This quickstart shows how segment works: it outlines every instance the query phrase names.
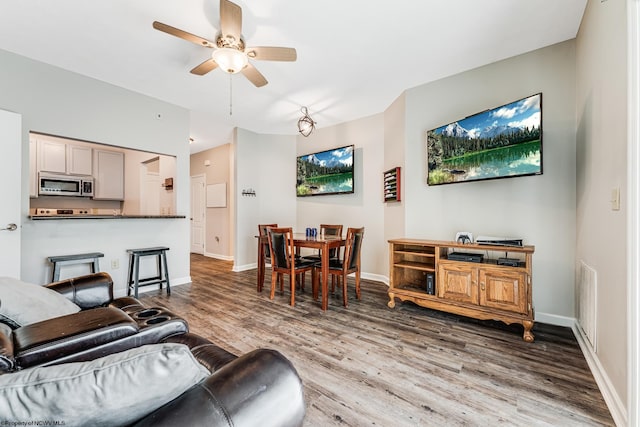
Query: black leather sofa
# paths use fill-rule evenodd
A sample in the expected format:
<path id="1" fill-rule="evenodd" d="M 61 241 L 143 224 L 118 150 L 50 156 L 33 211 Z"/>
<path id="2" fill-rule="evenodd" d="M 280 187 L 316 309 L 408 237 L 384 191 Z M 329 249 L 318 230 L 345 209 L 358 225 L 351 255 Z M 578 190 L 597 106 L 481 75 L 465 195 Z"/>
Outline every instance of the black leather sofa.
<path id="1" fill-rule="evenodd" d="M 191 355 L 206 371 L 202 380 L 189 385 L 188 389 L 172 400 L 127 424 L 142 426 L 206 425 L 211 426 L 302 426 L 305 408 L 302 384 L 294 367 L 283 355 L 274 350 L 258 349 L 238 357 L 200 336 L 189 332 L 187 322 L 177 315 L 161 307 L 147 307 L 133 297 L 113 298 L 113 281 L 107 273 L 97 273 L 46 285 L 80 307 L 81 311 L 22 326 L 6 325 L 0 329 L 0 396 L 4 382 L 8 395 L 24 400 L 8 376 L 30 374 L 39 375 L 62 367 L 82 369 L 83 365 L 138 351 L 144 346 L 187 347 Z M 183 372 L 165 372 L 168 377 L 182 379 Z M 27 422 L 35 420 L 4 419 L 0 412 L 2 422 Z M 47 397 L 38 396 L 39 402 L 50 403 Z M 104 425 L 109 425 L 109 414 L 104 413 Z M 107 387 L 102 384 L 93 384 L 93 388 Z M 125 398 L 126 404 L 132 404 L 131 399 Z M 162 367 L 171 369 L 170 363 Z"/>

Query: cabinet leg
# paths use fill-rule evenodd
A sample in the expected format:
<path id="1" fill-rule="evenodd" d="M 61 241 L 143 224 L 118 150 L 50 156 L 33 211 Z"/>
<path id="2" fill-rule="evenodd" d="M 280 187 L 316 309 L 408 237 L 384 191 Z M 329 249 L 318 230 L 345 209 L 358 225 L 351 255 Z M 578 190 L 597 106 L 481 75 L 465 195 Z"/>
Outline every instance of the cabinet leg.
<path id="1" fill-rule="evenodd" d="M 387 305 L 388 305 L 388 307 L 393 309 L 395 307 L 394 294 L 392 293 L 388 293 L 390 299 Z"/>
<path id="2" fill-rule="evenodd" d="M 531 331 L 535 322 L 528 320 L 524 320 L 522 323 L 524 327 L 524 331 L 523 338 L 525 342 L 529 342 L 529 343 L 534 341 L 534 335 Z"/>

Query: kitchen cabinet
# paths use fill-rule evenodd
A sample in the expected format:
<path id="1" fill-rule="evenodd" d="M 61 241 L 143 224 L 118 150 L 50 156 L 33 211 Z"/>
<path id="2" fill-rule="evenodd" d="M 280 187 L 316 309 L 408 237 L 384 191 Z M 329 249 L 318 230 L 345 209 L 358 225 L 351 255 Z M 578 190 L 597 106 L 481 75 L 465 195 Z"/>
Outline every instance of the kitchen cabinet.
<path id="1" fill-rule="evenodd" d="M 534 311 L 532 305 L 532 262 L 533 246 L 511 247 L 413 239 L 389 239 L 390 274 L 389 297 L 388 307 L 395 308 L 395 297 L 403 301 L 407 300 L 424 307 L 483 320 L 498 320 L 507 324 L 518 323 L 524 326 L 523 340 L 533 342 Z M 448 254 L 452 251 L 488 254 L 479 262 L 474 262 L 449 259 Z M 511 265 L 498 264 L 498 259 L 506 252 L 514 258 L 507 258 Z"/>
<path id="2" fill-rule="evenodd" d="M 67 144 L 67 173 L 75 175 L 81 175 L 92 176 L 92 149 L 88 147 L 72 144 Z"/>
<path id="3" fill-rule="evenodd" d="M 94 149 L 94 162 L 95 166 L 94 173 L 94 200 L 124 200 L 124 152 L 100 149 Z"/>
<path id="4" fill-rule="evenodd" d="M 39 140 L 37 147 L 37 155 L 38 171 L 41 172 L 92 176 L 92 149 L 86 146 L 77 144 L 46 140 Z"/>

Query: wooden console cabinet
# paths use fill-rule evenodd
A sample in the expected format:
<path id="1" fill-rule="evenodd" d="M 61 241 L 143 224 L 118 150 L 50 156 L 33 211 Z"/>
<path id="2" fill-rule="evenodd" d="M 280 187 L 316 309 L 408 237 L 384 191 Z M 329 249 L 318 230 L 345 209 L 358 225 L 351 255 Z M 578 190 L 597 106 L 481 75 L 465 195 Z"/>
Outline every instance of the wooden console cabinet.
<path id="1" fill-rule="evenodd" d="M 532 305 L 532 257 L 534 246 L 513 247 L 457 243 L 453 242 L 409 239 L 389 239 L 390 275 L 389 298 L 388 307 L 395 308 L 395 298 L 404 301 L 411 301 L 420 306 L 483 320 L 498 320 L 508 324 L 518 323 L 523 325 L 524 329 L 523 339 L 527 342 L 533 342 L 534 311 Z M 483 254 L 482 262 L 473 262 L 448 259 L 448 254 L 454 252 Z M 498 258 L 518 259 L 516 266 L 498 264 Z"/>

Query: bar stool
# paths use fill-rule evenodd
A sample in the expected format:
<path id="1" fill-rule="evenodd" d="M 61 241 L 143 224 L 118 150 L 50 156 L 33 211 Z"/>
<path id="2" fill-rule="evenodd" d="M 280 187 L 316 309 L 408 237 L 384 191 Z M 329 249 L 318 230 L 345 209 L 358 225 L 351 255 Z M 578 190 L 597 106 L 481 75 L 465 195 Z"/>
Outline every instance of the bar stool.
<path id="1" fill-rule="evenodd" d="M 166 283 L 167 291 L 167 295 L 171 295 L 169 276 L 166 258 L 166 252 L 170 249 L 167 247 L 151 247 L 147 248 L 128 249 L 129 257 L 127 295 L 130 296 L 132 287 L 134 290 L 134 297 L 138 299 L 138 287 L 156 284 L 160 284 L 160 289 L 162 289 L 162 284 Z M 147 256 L 157 256 L 157 275 L 151 277 L 140 279 L 139 274 L 140 258 Z"/>
<path id="2" fill-rule="evenodd" d="M 90 263 L 91 273 L 95 273 L 100 271 L 99 264 L 99 258 L 104 257 L 104 254 L 99 252 L 95 252 L 91 253 L 87 253 L 68 255 L 54 256 L 48 257 L 48 261 L 53 264 L 51 282 L 57 282 L 60 278 L 60 271 L 62 266 L 83 263 Z"/>

